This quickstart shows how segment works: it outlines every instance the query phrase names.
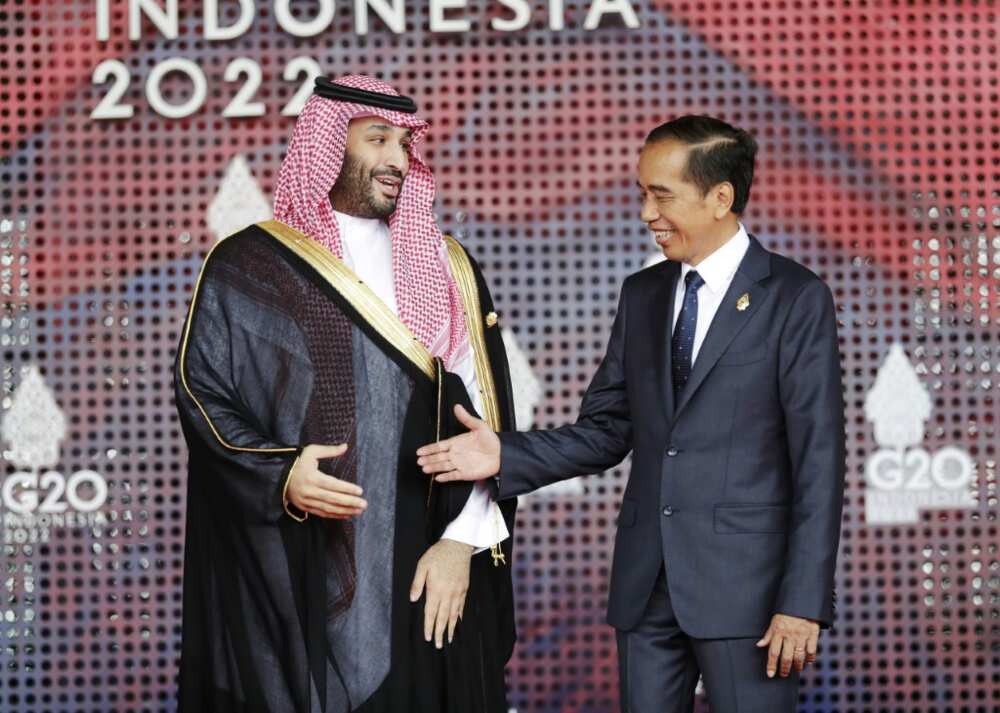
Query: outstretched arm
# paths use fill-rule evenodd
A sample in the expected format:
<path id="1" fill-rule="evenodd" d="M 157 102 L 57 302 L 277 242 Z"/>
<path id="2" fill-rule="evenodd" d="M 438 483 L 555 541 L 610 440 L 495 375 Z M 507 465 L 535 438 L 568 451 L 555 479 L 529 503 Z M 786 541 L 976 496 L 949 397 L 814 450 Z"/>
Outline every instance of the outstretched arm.
<path id="1" fill-rule="evenodd" d="M 578 475 L 600 472 L 620 463 L 631 449 L 632 428 L 626 387 L 624 357 L 627 316 L 624 289 L 605 356 L 584 396 L 578 420 L 573 424 L 548 431 L 494 434 L 485 423 L 456 406 L 456 417 L 470 429 L 468 433 L 418 449 L 418 461 L 425 473 L 436 474 L 439 482 L 455 480 L 480 480 L 499 475 L 499 499 L 508 498 Z"/>

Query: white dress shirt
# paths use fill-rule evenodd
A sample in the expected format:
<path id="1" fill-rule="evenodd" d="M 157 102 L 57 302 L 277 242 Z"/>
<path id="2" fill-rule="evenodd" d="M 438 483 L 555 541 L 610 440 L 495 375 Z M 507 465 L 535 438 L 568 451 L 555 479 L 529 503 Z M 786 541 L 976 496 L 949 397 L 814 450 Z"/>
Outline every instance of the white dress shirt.
<path id="1" fill-rule="evenodd" d="M 705 282 L 697 291 L 698 309 L 692 356 L 692 367 L 695 362 L 710 325 L 750 245 L 749 236 L 743 225 L 739 223 L 739 230 L 734 236 L 695 266 L 681 263 L 681 273 L 676 287 L 672 331 L 676 326 L 683 304 L 686 287 L 685 282 L 686 274 L 695 269 Z"/>
<path id="2" fill-rule="evenodd" d="M 398 317 L 398 310 L 395 296 L 392 263 L 392 243 L 388 227 L 382 220 L 359 218 L 335 211 L 342 243 L 345 262 Z M 491 498 L 486 481 L 477 481 L 462 511 L 445 529 L 442 538 L 452 539 L 473 546 L 477 552 L 503 541 L 510 535 L 497 505 Z M 461 379 L 478 414 L 484 411 L 471 351 L 452 368 Z"/>

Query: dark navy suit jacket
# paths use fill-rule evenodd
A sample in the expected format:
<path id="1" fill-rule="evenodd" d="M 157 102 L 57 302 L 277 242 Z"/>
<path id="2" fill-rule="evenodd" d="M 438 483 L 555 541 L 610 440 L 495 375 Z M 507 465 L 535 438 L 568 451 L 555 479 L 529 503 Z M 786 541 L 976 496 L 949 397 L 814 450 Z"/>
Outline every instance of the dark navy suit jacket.
<path id="1" fill-rule="evenodd" d="M 807 268 L 765 249 L 754 237 L 719 308 L 696 359 L 688 383 L 675 404 L 671 381 L 671 327 L 679 263 L 664 262 L 631 275 L 624 283 L 606 354 L 585 395 L 577 422 L 554 430 L 503 434 L 498 497 L 503 500 L 573 476 L 607 470 L 633 452 L 632 467 L 619 513 L 608 605 L 608 622 L 623 631 L 634 627 L 642 615 L 662 563 L 680 627 L 693 638 L 761 637 L 775 612 L 809 618 L 830 627 L 834 616 L 834 579 L 841 520 L 845 464 L 844 410 L 834 302 L 829 288 Z"/>

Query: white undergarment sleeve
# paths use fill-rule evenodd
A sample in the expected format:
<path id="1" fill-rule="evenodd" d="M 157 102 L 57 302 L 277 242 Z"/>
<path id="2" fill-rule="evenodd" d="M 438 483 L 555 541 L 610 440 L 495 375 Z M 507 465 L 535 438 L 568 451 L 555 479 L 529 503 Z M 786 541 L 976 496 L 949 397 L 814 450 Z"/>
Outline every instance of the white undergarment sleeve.
<path id="1" fill-rule="evenodd" d="M 335 211 L 344 251 L 344 261 L 398 317 L 393 278 L 391 236 L 387 225 L 381 220 L 359 218 Z M 442 537 L 472 545 L 477 553 L 508 538 L 509 532 L 485 481 L 475 483 L 464 508 L 446 528 Z M 483 414 L 483 404 L 471 354 L 467 354 L 453 369 L 462 379 L 473 405 L 478 413 Z"/>

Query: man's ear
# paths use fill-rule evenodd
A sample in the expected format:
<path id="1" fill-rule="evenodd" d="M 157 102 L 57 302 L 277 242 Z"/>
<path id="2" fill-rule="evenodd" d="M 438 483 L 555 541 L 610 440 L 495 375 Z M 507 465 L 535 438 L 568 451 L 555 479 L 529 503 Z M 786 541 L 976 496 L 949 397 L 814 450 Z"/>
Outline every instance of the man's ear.
<path id="1" fill-rule="evenodd" d="M 714 215 L 715 219 L 720 220 L 726 216 L 731 210 L 735 199 L 735 192 L 731 183 L 727 182 L 723 182 L 713 187 L 710 191 L 710 195 L 714 203 Z"/>

